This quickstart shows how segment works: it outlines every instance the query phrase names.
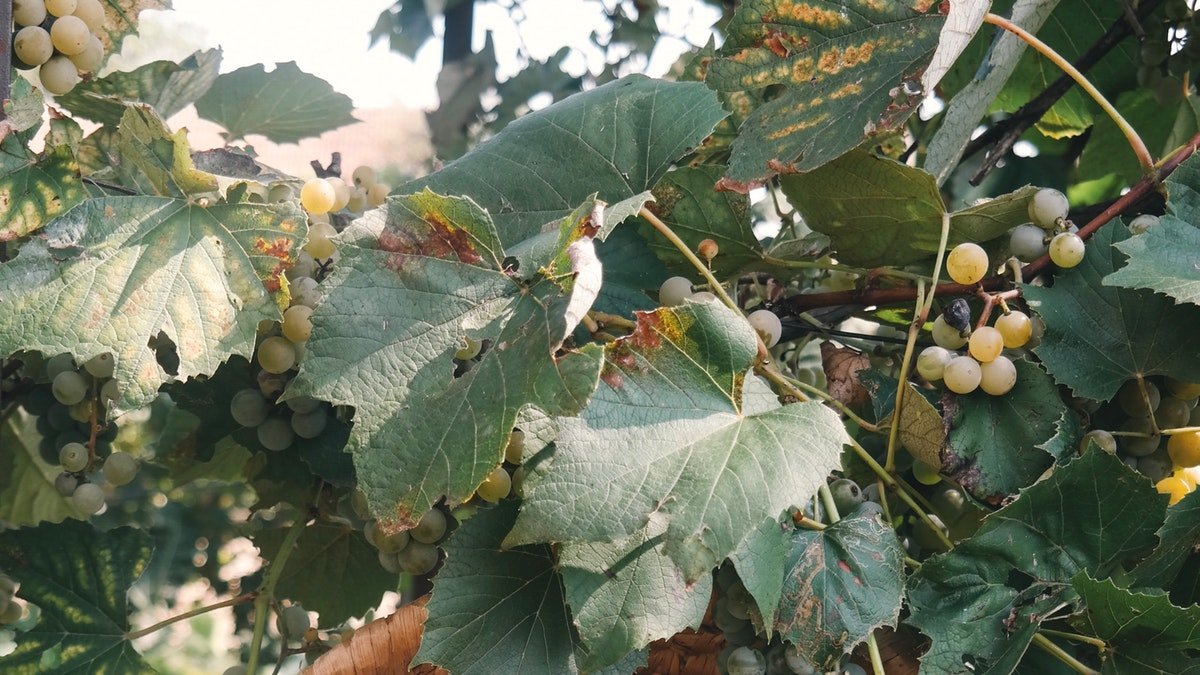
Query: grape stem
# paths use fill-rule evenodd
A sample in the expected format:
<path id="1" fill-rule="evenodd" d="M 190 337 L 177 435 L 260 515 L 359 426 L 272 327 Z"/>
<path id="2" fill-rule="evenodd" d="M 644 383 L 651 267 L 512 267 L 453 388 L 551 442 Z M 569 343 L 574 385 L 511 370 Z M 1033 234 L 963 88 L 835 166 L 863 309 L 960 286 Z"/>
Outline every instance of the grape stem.
<path id="1" fill-rule="evenodd" d="M 1002 309 L 1007 310 L 1006 300 L 1018 298 L 1020 294 L 1019 289 L 1012 289 L 997 293 L 989 293 L 980 288 L 976 294 L 984 303 L 975 329 L 977 330 L 987 325 L 994 307 L 997 303 L 1001 303 Z"/>
<path id="2" fill-rule="evenodd" d="M 915 286 L 893 288 L 839 291 L 796 295 L 779 302 L 777 306 L 794 314 L 798 314 L 810 309 L 843 305 L 858 306 L 882 306 L 912 301 L 916 296 Z M 1197 133 L 1182 147 L 1162 162 L 1157 174 L 1144 177 L 1079 230 L 1077 234 L 1085 240 L 1102 227 L 1157 189 L 1162 182 L 1200 147 L 1200 133 Z M 1005 288 L 1011 282 L 1003 274 L 984 279 L 978 286 L 952 283 L 937 284 L 932 293 L 937 296 L 957 296 L 974 294 L 977 288 L 993 291 Z M 1022 279 L 1029 283 L 1051 265 L 1050 256 L 1046 254 L 1022 268 Z"/>
<path id="3" fill-rule="evenodd" d="M 836 408 L 861 428 L 872 433 L 882 433 L 881 429 L 876 425 L 870 423 L 855 413 L 846 405 L 818 387 L 813 386 L 785 375 L 782 377 L 791 385 L 815 396 L 827 402 Z"/>
<path id="4" fill-rule="evenodd" d="M 274 592 L 287 560 L 306 526 L 306 518 L 302 515 L 292 525 L 285 537 L 274 560 L 270 563 L 262 590 L 255 599 L 254 608 L 254 627 L 247 670 L 250 674 L 257 672 L 257 667 Z"/>
<path id="5" fill-rule="evenodd" d="M 1200 426 L 1190 426 L 1188 427 L 1184 427 L 1160 430 L 1160 434 L 1169 436 L 1170 435 L 1189 433 L 1200 433 Z"/>
<path id="6" fill-rule="evenodd" d="M 1044 635 L 1040 632 L 1034 634 L 1032 641 L 1037 646 L 1061 661 L 1067 666 L 1076 672 L 1082 675 L 1099 675 L 1099 672 L 1085 665 L 1063 649 L 1051 641 Z"/>
<path id="7" fill-rule="evenodd" d="M 1108 643 L 1099 638 L 1075 633 L 1054 630 L 1043 628 L 1038 631 L 1046 636 L 1061 638 L 1092 645 L 1103 651 L 1107 651 L 1109 647 Z"/>
<path id="8" fill-rule="evenodd" d="M 908 505 L 935 534 L 948 549 L 952 549 L 955 545 L 930 518 L 926 512 L 913 498 L 908 492 L 910 488 L 905 484 L 898 482 L 896 478 L 875 460 L 855 439 L 851 438 L 850 445 L 855 453 L 876 475 L 885 485 L 894 490 L 898 497 Z"/>
<path id="9" fill-rule="evenodd" d="M 144 637 L 175 623 L 189 619 L 219 609 L 236 606 L 254 600 L 258 596 L 257 592 L 251 592 L 209 605 L 200 607 L 169 618 L 137 631 L 126 633 L 126 639 L 132 641 Z"/>
<path id="10" fill-rule="evenodd" d="M 1150 398 L 1144 377 L 1140 374 L 1137 374 L 1136 379 L 1141 397 L 1146 406 L 1146 410 L 1150 411 L 1150 414 L 1148 415 L 1151 426 L 1151 431 L 1153 435 L 1159 435 L 1161 433 L 1154 415 L 1155 406 L 1151 402 Z"/>
<path id="11" fill-rule="evenodd" d="M 1144 142 L 1133 128 L 1093 84 L 1074 65 L 1032 34 L 1008 20 L 995 14 L 988 13 L 984 16 L 984 21 L 1014 34 L 1052 62 L 1073 79 L 1101 108 L 1122 132 L 1146 174 L 1152 173 L 1154 169 L 1154 161 Z"/>

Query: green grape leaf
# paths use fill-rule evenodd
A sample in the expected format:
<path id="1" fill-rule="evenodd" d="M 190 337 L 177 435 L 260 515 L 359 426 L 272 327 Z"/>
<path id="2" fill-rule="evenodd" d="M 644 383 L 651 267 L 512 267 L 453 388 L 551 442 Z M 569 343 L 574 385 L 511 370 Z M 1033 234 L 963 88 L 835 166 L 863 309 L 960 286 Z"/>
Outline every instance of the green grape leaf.
<path id="1" fill-rule="evenodd" d="M 517 502 L 507 501 L 473 515 L 444 545 L 447 560 L 435 579 L 433 593 L 427 607 L 429 613 L 421 646 L 413 663 L 434 663 L 457 675 L 503 675 L 511 673 L 575 673 L 574 638 L 562 586 L 549 545 L 537 545 L 509 548 L 501 545 L 516 516 Z"/>
<path id="2" fill-rule="evenodd" d="M 279 575 L 276 590 L 277 597 L 287 598 L 300 602 L 306 610 L 318 612 L 321 626 L 335 626 L 352 617 L 359 617 L 378 605 L 383 594 L 397 587 L 398 577 L 379 565 L 377 550 L 368 543 L 361 531 L 343 523 L 319 521 L 304 528 Z M 252 538 L 265 560 L 276 560 L 288 529 L 276 528 L 261 531 Z"/>
<path id="3" fill-rule="evenodd" d="M 1194 225 L 1200 213 L 1200 160 L 1193 156 L 1178 167 L 1166 181 L 1168 192 L 1167 211 L 1158 224 L 1142 234 L 1128 238 L 1116 244 L 1117 249 L 1129 256 L 1127 264 L 1102 279 L 1105 285 L 1129 288 L 1143 288 L 1167 295 L 1179 303 L 1200 304 L 1200 267 L 1196 263 L 1196 251 L 1200 249 L 1200 229 Z"/>
<path id="4" fill-rule="evenodd" d="M 1103 179 L 1112 176 L 1118 177 L 1116 183 L 1123 187 L 1137 181 L 1143 174 L 1143 170 L 1123 133 L 1109 117 L 1100 114 L 1091 131 L 1078 163 L 1078 178 L 1079 182 Z M 1115 106 L 1142 136 L 1143 140 L 1149 148 L 1171 150 L 1179 144 L 1177 142 L 1166 148 L 1179 112 L 1190 110 L 1190 104 L 1163 105 L 1158 102 L 1153 90 L 1149 87 L 1122 92 L 1116 100 Z"/>
<path id="5" fill-rule="evenodd" d="M 197 52 L 177 63 L 172 61 L 155 61 L 128 72 L 117 71 L 78 85 L 69 93 L 56 97 L 55 103 L 73 114 L 102 124 L 114 126 L 119 123 L 129 103 L 146 103 L 153 107 L 165 120 L 196 101 L 209 89 L 218 76 L 221 54 L 219 48 Z"/>
<path id="6" fill-rule="evenodd" d="M 950 426 L 936 406 L 927 399 L 925 393 L 914 383 L 908 382 L 908 390 L 902 401 L 898 433 L 898 440 L 913 457 L 933 467 L 941 467 L 944 461 L 941 454 L 946 442 Z M 893 423 L 895 415 L 895 386 L 889 390 L 890 398 L 887 402 L 893 407 L 881 423 L 889 425 Z M 895 381 L 888 378 L 888 384 L 896 385 Z M 875 401 L 879 402 L 881 397 L 876 396 Z"/>
<path id="7" fill-rule="evenodd" d="M 731 276 L 761 261 L 764 253 L 752 231 L 748 197 L 736 193 L 715 191 L 713 186 L 720 177 L 722 167 L 706 165 L 678 169 L 665 175 L 653 189 L 654 200 L 647 208 L 666 223 L 695 252 L 700 241 L 711 238 L 719 245 L 719 253 L 711 262 L 712 269 L 720 277 Z M 674 246 L 643 221 L 639 230 L 657 256 L 675 272 L 696 274 L 690 264 Z"/>
<path id="8" fill-rule="evenodd" d="M 1063 401 L 1053 380 L 1035 364 L 1018 358 L 1014 362 L 1017 372 L 1017 382 L 1012 391 L 1003 396 L 992 396 L 980 390 L 968 395 L 945 398 L 944 415 L 950 430 L 941 458 L 942 473 L 951 476 L 976 499 L 997 506 L 1009 496 L 1037 480 L 1054 462 L 1054 457 L 1039 447 L 1059 434 L 1061 420 L 1071 413 Z M 1069 446 L 1078 441 L 1078 437 L 1062 441 Z"/>
<path id="9" fill-rule="evenodd" d="M 1159 546 L 1130 571 L 1133 587 L 1164 587 L 1177 576 L 1195 547 L 1200 543 L 1200 491 L 1191 491 L 1179 502 L 1167 510 L 1165 522 L 1158 532 Z"/>
<path id="10" fill-rule="evenodd" d="M 1123 645 L 1117 650 L 1103 664 L 1101 672 L 1105 675 L 1200 675 L 1200 659 L 1183 652 L 1165 650 L 1154 646 Z"/>
<path id="11" fill-rule="evenodd" d="M 782 85 L 784 93 L 751 112 L 733 145 L 724 187 L 742 192 L 777 173 L 793 173 L 813 170 L 859 145 L 866 138 L 898 128 L 922 101 L 921 75 L 936 50 L 944 20 L 942 5 L 924 0 L 881 4 L 867 0 L 793 2 L 789 0 L 748 0 L 739 5 L 726 30 L 728 37 L 720 58 L 709 64 L 705 82 L 721 92 L 752 91 Z"/>
<path id="12" fill-rule="evenodd" d="M 576 293 L 587 293 L 563 261 L 575 245 L 587 247 L 591 239 L 575 239 L 590 220 L 591 206 L 582 207 L 559 225 L 559 249 L 543 253 L 543 265 L 522 265 L 517 277 L 504 272 L 504 252 L 490 217 L 469 199 L 444 197 L 428 192 L 390 199 L 386 207 L 367 216 L 379 234 L 358 240 L 378 248 L 343 245 L 343 257 L 331 277 L 324 282 L 326 298 L 313 315 L 314 328 L 305 359 L 288 395 L 304 394 L 357 408 L 349 442 L 360 483 L 373 511 L 380 519 L 409 527 L 444 494 L 452 505 L 464 501 L 498 463 L 519 410 L 530 405 L 556 415 L 575 415 L 598 383 L 601 351 L 593 345 L 555 357 L 555 350 L 573 328 L 565 316 Z M 492 345 L 470 370 L 455 378 L 453 356 L 467 335 Z"/>
<path id="13" fill-rule="evenodd" d="M 897 624 L 904 589 L 903 566 L 904 553 L 893 529 L 873 515 L 843 519 L 820 531 L 798 529 L 793 535 L 776 627 L 782 638 L 795 644 L 803 656 L 822 670 L 835 670 L 843 655 L 850 652 L 880 626 Z"/>
<path id="14" fill-rule="evenodd" d="M 703 619 L 712 591 L 712 577 L 707 576 L 693 584 L 687 584 L 680 569 L 663 553 L 663 539 L 668 523 L 666 518 L 658 515 L 651 517 L 647 527 L 627 539 L 618 542 L 572 543 L 561 546 L 558 567 L 562 577 L 566 597 L 581 643 L 580 667 L 588 672 L 615 664 L 627 653 L 642 648 L 654 640 L 667 638 L 688 627 L 697 628 Z"/>
<path id="15" fill-rule="evenodd" d="M 10 526 L 35 525 L 42 522 L 60 522 L 67 518 L 83 518 L 70 499 L 62 496 L 55 487 L 54 480 L 62 470 L 61 466 L 48 463 L 39 453 L 39 444 L 46 442 L 36 428 L 36 418 L 22 410 L 15 410 L 0 420 L 0 446 L 5 452 L 0 453 L 0 520 Z"/>
<path id="16" fill-rule="evenodd" d="M 81 362 L 106 351 L 115 355 L 120 397 L 109 413 L 116 414 L 143 406 L 171 376 L 158 365 L 150 341 L 162 333 L 177 345 L 179 378 L 211 373 L 232 354 L 247 356 L 253 351 L 258 322 L 281 318 L 275 295 L 280 289 L 280 278 L 306 232 L 305 221 L 295 204 L 215 204 L 207 207 L 179 199 L 143 196 L 89 199 L 55 220 L 40 237 L 25 244 L 16 258 L 0 265 L 0 353 L 34 349 L 46 354 L 70 352 Z"/>
<path id="17" fill-rule="evenodd" d="M 774 634 L 775 624 L 784 587 L 785 568 L 792 543 L 793 520 L 787 512 L 776 518 L 767 518 L 760 525 L 749 532 L 729 557 L 735 568 L 739 578 L 755 602 L 751 610 L 751 617 L 758 629 L 769 637 Z"/>
<path id="18" fill-rule="evenodd" d="M 28 80 L 19 77 L 11 84 L 11 88 L 6 97 L 2 99 L 4 118 L 0 123 L 0 128 L 6 127 L 10 132 L 22 132 L 39 127 L 43 121 L 43 114 L 45 110 L 45 100 L 40 91 L 33 87 Z"/>
<path id="19" fill-rule="evenodd" d="M 1088 242 L 1085 258 L 1077 267 L 1061 272 L 1052 287 L 1022 285 L 1022 294 L 1046 324 L 1045 334 L 1034 352 L 1056 381 L 1071 388 L 1076 395 L 1103 401 L 1112 399 L 1123 382 L 1138 375 L 1149 376 L 1163 374 L 1189 381 L 1200 381 L 1200 359 L 1196 358 L 1194 335 L 1200 332 L 1200 312 L 1188 305 L 1176 306 L 1170 299 L 1147 290 L 1119 288 L 1101 285 L 1101 280 L 1116 269 L 1125 256 L 1112 245 L 1119 245 L 1129 238 L 1128 230 L 1118 222 L 1109 224 L 1097 231 Z"/>
<path id="20" fill-rule="evenodd" d="M 1148 481 L 1114 456 L 1094 450 L 1060 468 L 1049 477 L 1022 491 L 1012 503 L 986 517 L 977 533 L 951 551 L 925 560 L 909 585 L 910 623 L 932 639 L 932 647 L 922 658 L 922 669 L 949 674 L 980 672 L 990 667 L 1005 673 L 997 664 L 1015 664 L 1047 612 L 1072 599 L 1064 594 L 1071 580 L 1081 571 L 1105 577 L 1130 556 L 1144 552 L 1154 544 L 1154 532 L 1163 519 L 1167 497 L 1157 494 Z"/>
<path id="21" fill-rule="evenodd" d="M 427 187 L 438 193 L 468 196 L 492 215 L 501 242 L 510 247 L 539 233 L 545 223 L 566 216 L 592 195 L 612 205 L 654 187 L 677 159 L 699 144 L 725 115 L 714 94 L 701 83 L 674 83 L 633 75 L 567 98 L 547 108 L 523 116 L 461 158 L 430 175 L 403 186 L 398 192 L 415 192 Z"/>
<path id="22" fill-rule="evenodd" d="M 216 122 L 226 129 L 225 138 L 231 141 L 252 134 L 262 135 L 277 143 L 293 143 L 357 121 L 352 115 L 353 103 L 348 97 L 335 91 L 325 80 L 301 71 L 295 62 L 280 63 L 268 74 L 262 64 L 247 66 L 218 76 L 206 93 L 196 101 L 196 109 L 200 117 Z"/>
<path id="23" fill-rule="evenodd" d="M 813 171 L 782 177 L 781 187 L 809 227 L 830 237 L 839 262 L 869 267 L 904 265 L 933 257 L 940 242 L 943 215 L 947 210 L 934 177 L 926 172 L 864 150 L 854 150 Z M 1017 225 L 1028 222 L 1027 203 L 1036 189 L 1026 186 L 1014 192 L 952 213 L 948 248 L 967 241 L 984 242 L 1005 234 Z"/>
<path id="24" fill-rule="evenodd" d="M 527 474 L 521 515 L 509 543 L 599 541 L 631 535 L 643 527 L 652 513 L 669 518 L 663 550 L 683 570 L 688 581 L 699 579 L 735 550 L 747 532 L 812 495 L 829 471 L 839 466 L 846 431 L 835 414 L 819 403 L 801 403 L 781 407 L 764 405 L 760 380 L 745 376 L 756 355 L 754 336 L 744 318 L 715 303 L 694 303 L 639 314 L 634 334 L 606 346 L 602 384 L 581 416 L 562 420 L 553 458 Z"/>
<path id="25" fill-rule="evenodd" d="M 155 672 L 137 652 L 125 634 L 130 630 L 126 593 L 146 568 L 152 553 L 151 537 L 143 531 L 125 526 L 102 532 L 78 521 L 70 520 L 57 524 L 0 532 L 0 567 L 21 585 L 18 596 L 39 607 L 42 612 L 34 628 L 17 634 L 17 649 L 0 660 L 0 671 L 17 675 L 33 675 L 46 672 L 40 665 L 44 652 L 56 649 L 61 660 L 56 673 L 120 673 L 139 674 Z"/>
<path id="26" fill-rule="evenodd" d="M 79 176 L 80 168 L 77 156 L 81 139 L 81 130 L 75 122 L 65 117 L 51 120 L 43 151 L 40 155 L 27 150 L 25 134 L 10 133 L 0 141 L 0 243 L 28 235 L 38 230 L 51 220 L 67 211 L 86 196 Z"/>
<path id="27" fill-rule="evenodd" d="M 1166 650 L 1200 649 L 1200 606 L 1179 607 L 1172 604 L 1166 593 L 1160 590 L 1134 591 L 1116 586 L 1111 579 L 1096 580 L 1084 571 L 1075 576 L 1072 583 L 1084 606 L 1082 613 L 1072 619 L 1072 623 L 1087 634 L 1095 636 L 1115 645 L 1118 652 L 1123 643 L 1142 647 L 1151 646 Z"/>
<path id="28" fill-rule="evenodd" d="M 182 198 L 201 193 L 215 193 L 218 185 L 215 177 L 195 168 L 188 143 L 186 128 L 172 134 L 162 119 L 152 108 L 139 104 L 128 106 L 121 118 L 116 141 L 116 150 L 120 159 L 113 169 L 120 179 L 143 193 Z"/>

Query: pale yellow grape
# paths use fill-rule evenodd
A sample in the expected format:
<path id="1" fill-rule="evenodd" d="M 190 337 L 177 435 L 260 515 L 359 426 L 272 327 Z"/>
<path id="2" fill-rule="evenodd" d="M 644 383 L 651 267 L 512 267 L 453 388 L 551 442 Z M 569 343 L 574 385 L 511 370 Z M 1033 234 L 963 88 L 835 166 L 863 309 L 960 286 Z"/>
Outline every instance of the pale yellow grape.
<path id="1" fill-rule="evenodd" d="M 675 276 L 669 278 L 662 283 L 659 290 L 659 301 L 662 306 L 671 307 L 682 305 L 685 300 L 693 295 L 692 281 L 685 277 Z"/>
<path id="2" fill-rule="evenodd" d="M 973 243 L 967 242 L 957 246 L 948 254 L 946 262 L 946 271 L 955 282 L 968 285 L 977 283 L 987 274 L 989 265 L 987 255 L 983 248 Z"/>
<path id="3" fill-rule="evenodd" d="M 1030 224 L 1016 226 L 1010 233 L 1009 248 L 1011 254 L 1024 262 L 1031 262 L 1045 254 L 1047 250 L 1045 239 L 1046 235 L 1045 231 L 1038 227 Z"/>
<path id="4" fill-rule="evenodd" d="M 1067 216 L 1069 208 L 1069 202 L 1065 195 L 1057 190 L 1044 188 L 1037 191 L 1029 202 L 1028 213 L 1033 224 L 1045 230 L 1055 229 L 1059 220 Z"/>
<path id="5" fill-rule="evenodd" d="M 308 240 L 304 248 L 315 260 L 322 260 L 327 259 L 336 251 L 336 246 L 331 239 L 338 233 L 332 225 L 322 222 L 317 222 L 310 226 L 308 234 Z"/>
<path id="6" fill-rule="evenodd" d="M 131 482 L 137 473 L 139 464 L 138 460 L 127 453 L 118 451 L 111 454 L 106 459 L 103 466 L 103 470 L 106 480 L 114 486 L 120 486 Z"/>
<path id="7" fill-rule="evenodd" d="M 80 54 L 87 46 L 91 33 L 83 20 L 75 16 L 63 16 L 54 21 L 50 30 L 51 39 L 55 48 L 65 55 L 70 56 Z"/>
<path id="8" fill-rule="evenodd" d="M 522 430 L 517 429 L 511 432 L 505 448 L 505 460 L 513 464 L 522 464 L 525 445 L 525 435 Z"/>
<path id="9" fill-rule="evenodd" d="M 944 369 L 943 378 L 946 387 L 956 394 L 968 394 L 979 387 L 982 377 L 982 371 L 979 363 L 973 358 L 969 356 L 959 356 L 950 360 Z"/>
<path id="10" fill-rule="evenodd" d="M 284 312 L 282 323 L 282 335 L 294 343 L 301 343 L 308 340 L 313 328 L 311 319 L 312 309 L 303 305 L 294 305 Z"/>
<path id="11" fill-rule="evenodd" d="M 75 9 L 72 14 L 84 21 L 92 33 L 99 33 L 103 30 L 106 17 L 104 8 L 99 0 L 77 0 L 77 4 Z"/>
<path id="12" fill-rule="evenodd" d="M 13 39 L 13 48 L 16 55 L 21 61 L 30 66 L 39 66 L 47 62 L 53 55 L 53 46 L 49 33 L 40 27 L 36 26 L 29 26 L 19 30 Z"/>
<path id="13" fill-rule="evenodd" d="M 747 318 L 750 324 L 761 337 L 768 348 L 775 346 L 779 342 L 782 335 L 782 327 L 780 319 L 771 310 L 761 309 L 751 313 Z"/>
<path id="14" fill-rule="evenodd" d="M 337 196 L 334 188 L 327 180 L 320 178 L 315 178 L 307 181 L 301 189 L 300 199 L 302 207 L 311 214 L 317 215 L 324 214 L 330 211 L 336 201 Z"/>
<path id="15" fill-rule="evenodd" d="M 1200 383 L 1192 383 L 1169 377 L 1166 380 L 1166 385 L 1169 392 L 1177 398 L 1184 400 L 1193 400 L 1200 397 Z"/>
<path id="16" fill-rule="evenodd" d="M 85 370 L 94 377 L 101 379 L 111 377 L 113 374 L 115 366 L 113 355 L 109 352 L 105 352 L 97 355 L 84 363 Z"/>
<path id="17" fill-rule="evenodd" d="M 941 481 L 938 469 L 927 464 L 919 460 L 913 462 L 912 471 L 915 479 L 922 484 L 927 485 L 935 485 Z"/>
<path id="18" fill-rule="evenodd" d="M 1085 255 L 1085 243 L 1077 234 L 1065 232 L 1057 235 L 1051 240 L 1049 247 L 1050 258 L 1058 267 L 1066 269 L 1075 267 L 1082 261 Z"/>
<path id="19" fill-rule="evenodd" d="M 511 489 L 511 478 L 507 472 L 501 467 L 496 467 L 484 480 L 476 490 L 477 495 L 482 499 L 488 502 L 496 502 L 508 495 Z"/>
<path id="20" fill-rule="evenodd" d="M 103 64 L 104 51 L 103 46 L 99 39 L 93 34 L 89 39 L 88 43 L 84 50 L 78 54 L 69 57 L 80 72 L 94 72 Z"/>
<path id="21" fill-rule="evenodd" d="M 381 183 L 377 183 L 370 186 L 367 190 L 368 204 L 372 207 L 377 207 L 383 204 L 386 200 L 390 187 Z"/>
<path id="22" fill-rule="evenodd" d="M 38 26 L 46 19 L 47 15 L 46 8 L 43 0 L 14 0 L 12 13 L 15 24 L 19 26 Z"/>
<path id="23" fill-rule="evenodd" d="M 946 364 L 955 356 L 951 351 L 936 345 L 925 348 L 917 358 L 917 371 L 922 377 L 931 382 L 942 380 Z"/>
<path id="24" fill-rule="evenodd" d="M 972 356 L 981 363 L 988 363 L 997 358 L 1003 350 L 1004 342 L 1000 331 L 993 327 L 985 326 L 973 332 L 969 340 L 969 351 Z"/>
<path id="25" fill-rule="evenodd" d="M 77 0 L 45 0 L 44 4 L 48 13 L 57 17 L 61 17 L 72 14 L 77 7 Z"/>
<path id="26" fill-rule="evenodd" d="M 1079 451 L 1084 452 L 1087 448 L 1089 444 L 1093 443 L 1103 451 L 1112 454 L 1116 454 L 1118 447 L 1115 437 L 1109 432 L 1105 430 L 1095 429 L 1085 433 L 1079 444 Z"/>
<path id="27" fill-rule="evenodd" d="M 260 344 L 258 352 L 258 363 L 267 373 L 277 374 L 284 373 L 293 367 L 296 362 L 296 353 L 293 344 L 284 337 L 269 337 Z"/>
<path id="28" fill-rule="evenodd" d="M 352 181 L 354 185 L 366 188 L 376 183 L 376 172 L 371 166 L 363 165 L 356 168 L 352 173 Z"/>
<path id="29" fill-rule="evenodd" d="M 350 197 L 345 208 L 354 213 L 362 213 L 368 206 L 368 202 L 367 193 L 365 189 L 358 187 L 353 187 L 350 192 Z"/>
<path id="30" fill-rule="evenodd" d="M 482 341 L 472 339 L 464 336 L 461 348 L 454 353 L 454 358 L 461 361 L 465 361 L 473 358 L 478 355 L 482 347 Z"/>
<path id="31" fill-rule="evenodd" d="M 332 177 L 325 179 L 329 184 L 333 186 L 335 193 L 335 201 L 330 211 L 335 212 L 340 211 L 346 207 L 350 199 L 351 193 L 350 189 L 342 179 L 337 177 Z"/>
<path id="32" fill-rule="evenodd" d="M 71 91 L 80 80 L 75 64 L 66 56 L 58 55 L 50 58 L 39 68 L 39 77 L 45 90 L 54 95 L 62 95 Z"/>
<path id="33" fill-rule="evenodd" d="M 1029 340 L 1032 334 L 1032 322 L 1027 315 L 1019 311 L 1012 311 L 998 318 L 995 323 L 995 328 L 1000 332 L 1005 347 L 1014 349 L 1024 346 Z"/>
<path id="34" fill-rule="evenodd" d="M 1180 477 L 1172 475 L 1162 479 L 1155 484 L 1156 491 L 1159 493 L 1169 495 L 1169 500 L 1168 505 L 1173 506 L 1183 499 L 1191 490 L 1187 482 Z"/>
<path id="35" fill-rule="evenodd" d="M 988 394 L 997 396 L 1006 394 L 1014 387 L 1017 379 L 1017 374 L 1015 366 L 1011 360 L 1003 356 L 999 356 L 992 361 L 980 365 L 981 374 L 980 388 Z"/>
<path id="36" fill-rule="evenodd" d="M 968 338 L 962 336 L 960 331 L 947 323 L 941 314 L 934 321 L 931 332 L 934 340 L 937 345 L 952 351 L 960 348 L 967 344 Z"/>

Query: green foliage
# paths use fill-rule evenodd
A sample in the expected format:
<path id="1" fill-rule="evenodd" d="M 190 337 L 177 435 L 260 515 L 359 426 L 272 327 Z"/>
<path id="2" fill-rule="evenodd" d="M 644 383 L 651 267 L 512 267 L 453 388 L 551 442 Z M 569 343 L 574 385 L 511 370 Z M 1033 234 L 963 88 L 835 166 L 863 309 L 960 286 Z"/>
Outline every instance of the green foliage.
<path id="1" fill-rule="evenodd" d="M 170 117 L 198 99 L 206 93 L 218 77 L 221 54 L 220 50 L 207 50 L 197 52 L 180 62 L 156 61 L 129 72 L 118 71 L 79 85 L 69 93 L 56 99 L 56 103 L 75 115 L 103 124 L 117 126 L 129 102 L 142 102 L 151 106 L 164 118 Z"/>
<path id="2" fill-rule="evenodd" d="M 9 452 L 0 455 L 0 520 L 15 526 L 32 526 L 42 522 L 57 523 L 69 517 L 79 517 L 78 510 L 54 488 L 54 480 L 61 469 L 42 458 L 38 451 L 43 439 L 36 429 L 35 418 L 24 411 L 16 411 L 0 422 L 0 446 Z"/>
<path id="3" fill-rule="evenodd" d="M 31 152 L 26 146 L 29 137 L 24 134 L 10 134 L 0 141 L 0 201 L 5 207 L 0 217 L 0 243 L 33 233 L 83 199 L 85 194 L 78 175 L 79 168 L 76 156 L 82 134 L 78 125 L 69 119 L 60 119 L 52 121 L 43 152 L 39 154 Z"/>

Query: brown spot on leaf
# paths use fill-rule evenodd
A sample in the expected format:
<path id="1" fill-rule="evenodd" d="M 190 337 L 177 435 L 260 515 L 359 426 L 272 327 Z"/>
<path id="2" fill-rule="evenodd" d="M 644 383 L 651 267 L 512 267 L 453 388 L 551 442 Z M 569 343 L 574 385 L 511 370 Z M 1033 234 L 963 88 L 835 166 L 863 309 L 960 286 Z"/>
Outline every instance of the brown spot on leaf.
<path id="1" fill-rule="evenodd" d="M 780 58 L 786 58 L 790 52 L 785 40 L 776 32 L 772 32 L 763 42 L 763 46 L 770 50 L 774 55 Z"/>
<path id="2" fill-rule="evenodd" d="M 830 114 L 826 112 L 807 119 L 801 120 L 788 125 L 774 131 L 767 135 L 770 140 L 777 140 L 788 137 L 806 129 L 816 126 L 823 123 L 828 120 Z"/>
<path id="3" fill-rule="evenodd" d="M 848 348 L 840 348 L 827 341 L 821 344 L 821 357 L 827 380 L 829 394 L 842 403 L 851 408 L 859 408 L 869 401 L 869 391 L 859 382 L 858 375 L 870 368 L 870 359 L 865 355 Z"/>
<path id="4" fill-rule="evenodd" d="M 829 94 L 829 98 L 833 100 L 838 100 L 845 97 L 860 94 L 863 90 L 862 86 L 857 83 L 849 83 L 832 92 Z"/>
<path id="5" fill-rule="evenodd" d="M 379 249 L 397 254 L 414 255 L 450 260 L 456 259 L 463 263 L 478 264 L 483 260 L 482 256 L 476 251 L 472 239 L 467 231 L 449 222 L 438 213 L 426 213 L 422 222 L 424 226 L 412 225 L 405 227 L 390 226 L 381 233 L 379 239 Z"/>
<path id="6" fill-rule="evenodd" d="M 796 3 L 790 7 L 790 15 L 797 21 L 824 29 L 832 29 L 840 27 L 848 23 L 849 18 L 842 13 L 805 3 Z"/>

